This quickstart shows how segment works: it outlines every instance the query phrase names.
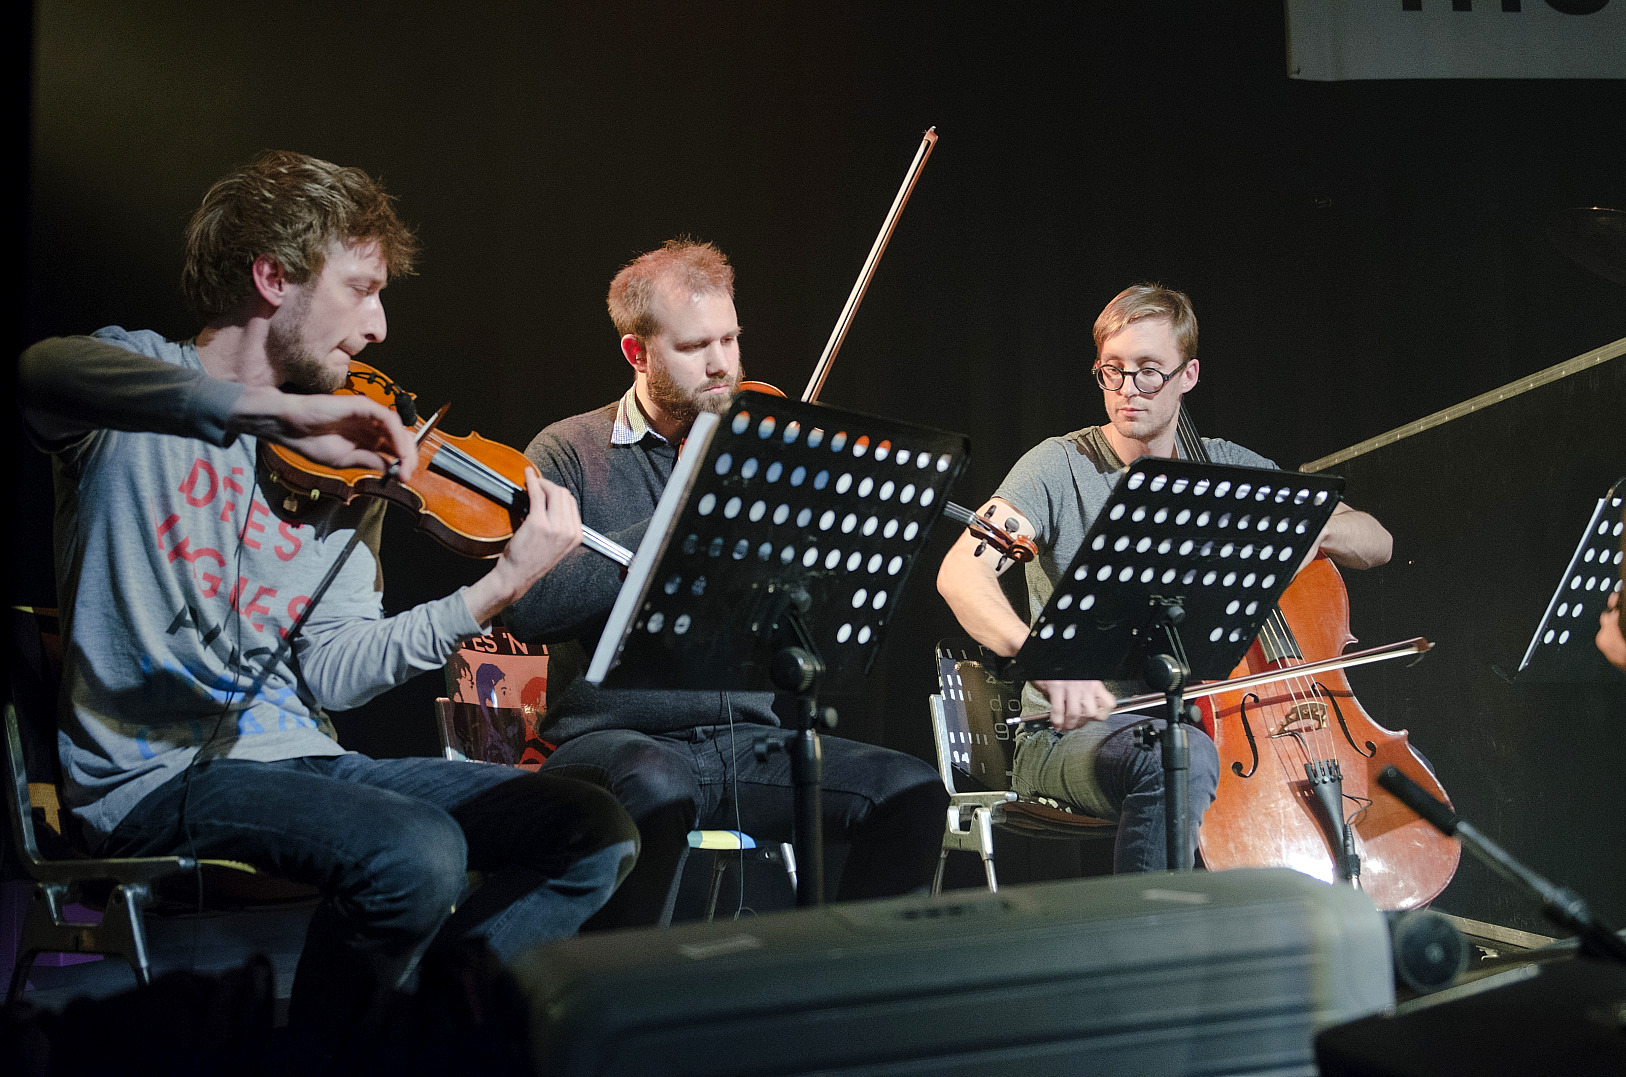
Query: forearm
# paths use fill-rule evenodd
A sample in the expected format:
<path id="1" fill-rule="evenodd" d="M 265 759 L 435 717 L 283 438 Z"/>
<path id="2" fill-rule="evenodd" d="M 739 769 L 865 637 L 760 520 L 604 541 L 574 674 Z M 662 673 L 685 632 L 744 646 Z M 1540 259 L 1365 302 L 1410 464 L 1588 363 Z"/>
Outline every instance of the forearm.
<path id="1" fill-rule="evenodd" d="M 1393 539 L 1391 535 L 1373 516 L 1341 504 L 1328 523 L 1319 547 L 1336 564 L 1356 569 L 1366 569 L 1386 564 L 1392 556 Z"/>
<path id="2" fill-rule="evenodd" d="M 300 671 L 320 704 L 327 709 L 352 709 L 419 673 L 440 669 L 461 641 L 479 633 L 479 626 L 471 617 L 462 591 L 391 617 L 322 619 L 319 608 L 298 639 Z"/>
<path id="3" fill-rule="evenodd" d="M 92 337 L 67 337 L 42 340 L 25 351 L 18 362 L 18 386 L 26 423 L 33 436 L 46 447 L 60 445 L 96 428 L 171 434 L 198 438 L 222 446 L 231 444 L 236 434 L 230 418 L 243 386 L 211 378 L 204 373 L 148 357 Z"/>
<path id="4" fill-rule="evenodd" d="M 963 535 L 951 549 L 940 567 L 937 583 L 938 589 L 963 629 L 977 642 L 1004 657 L 1014 656 L 1028 637 L 1028 626 L 1011 607 L 1000 586 L 997 578 L 974 554 L 976 543 Z"/>

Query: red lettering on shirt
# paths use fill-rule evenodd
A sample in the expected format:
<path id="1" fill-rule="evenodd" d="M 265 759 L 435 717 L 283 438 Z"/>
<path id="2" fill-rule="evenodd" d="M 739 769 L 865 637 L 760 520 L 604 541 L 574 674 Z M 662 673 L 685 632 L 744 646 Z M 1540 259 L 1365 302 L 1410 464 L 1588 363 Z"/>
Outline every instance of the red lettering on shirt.
<path id="1" fill-rule="evenodd" d="M 255 519 L 256 514 L 270 515 L 270 509 L 264 504 L 255 498 L 251 503 L 244 529 L 242 543 L 249 548 L 259 550 L 262 544 L 257 540 L 248 536 L 246 532 L 251 531 L 265 532 L 265 525 Z"/>
<path id="2" fill-rule="evenodd" d="M 219 487 L 219 478 L 212 466 L 205 459 L 199 458 L 195 460 L 191 471 L 178 489 L 185 497 L 188 503 L 195 507 L 201 507 L 212 501 Z M 200 495 L 196 491 L 199 483 L 206 476 L 208 484 L 207 492 Z"/>
<path id="3" fill-rule="evenodd" d="M 287 615 L 290 620 L 290 624 L 296 622 L 303 613 L 309 602 L 309 596 L 300 595 L 289 601 L 286 608 Z M 278 634 L 285 638 L 288 630 L 279 627 Z"/>
<path id="4" fill-rule="evenodd" d="M 292 559 L 302 547 L 302 541 L 286 521 L 281 521 L 278 528 L 279 534 L 291 543 L 291 547 L 285 549 L 280 543 L 274 546 L 273 551 L 278 558 L 286 562 Z"/>
<path id="5" fill-rule="evenodd" d="M 240 608 L 240 612 L 249 617 L 250 622 L 257 631 L 264 632 L 265 624 L 261 621 L 253 620 L 253 614 L 270 614 L 270 608 L 260 603 L 260 599 L 266 597 L 276 597 L 276 589 L 261 585 L 248 603 Z"/>
<path id="6" fill-rule="evenodd" d="M 171 563 L 179 559 L 184 560 L 190 563 L 195 562 L 200 558 L 212 559 L 219 567 L 224 568 L 225 564 L 225 558 L 219 551 L 212 548 L 200 548 L 195 551 L 190 549 L 190 537 L 182 537 L 180 541 L 168 551 L 167 559 Z"/>
<path id="7" fill-rule="evenodd" d="M 179 520 L 179 515 L 172 513 L 157 526 L 156 533 L 156 537 L 161 540 Z"/>
<path id="8" fill-rule="evenodd" d="M 223 479 L 221 484 L 223 489 L 232 491 L 240 495 L 245 492 L 243 485 L 230 476 L 243 474 L 244 469 L 240 467 L 233 467 L 227 477 Z M 229 522 L 236 509 L 236 501 L 226 500 L 219 518 L 221 522 Z M 256 544 L 248 543 L 254 548 L 258 548 Z"/>

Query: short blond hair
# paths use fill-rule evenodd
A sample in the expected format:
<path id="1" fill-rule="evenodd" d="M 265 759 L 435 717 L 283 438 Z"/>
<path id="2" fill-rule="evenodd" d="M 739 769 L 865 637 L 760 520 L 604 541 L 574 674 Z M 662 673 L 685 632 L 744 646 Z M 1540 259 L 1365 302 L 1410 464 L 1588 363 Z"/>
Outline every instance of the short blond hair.
<path id="1" fill-rule="evenodd" d="M 1189 297 L 1183 293 L 1151 282 L 1133 285 L 1123 290 L 1108 303 L 1094 323 L 1093 335 L 1098 357 L 1103 343 L 1132 323 L 1151 318 L 1169 318 L 1183 361 L 1189 361 L 1197 356 L 1198 334 L 1197 320 Z"/>
<path id="2" fill-rule="evenodd" d="M 206 318 L 212 319 L 238 312 L 254 293 L 252 266 L 261 255 L 275 259 L 289 281 L 302 284 L 322 272 L 330 242 L 377 241 L 391 277 L 411 273 L 419 244 L 410 229 L 400 221 L 382 184 L 358 168 L 347 168 L 292 151 L 271 151 L 213 184 L 187 226 L 181 289 L 191 305 Z"/>
<path id="3" fill-rule="evenodd" d="M 611 283 L 607 298 L 609 312 L 618 333 L 646 341 L 659 333 L 661 326 L 654 312 L 654 301 L 662 285 L 670 285 L 693 295 L 722 292 L 732 299 L 734 294 L 734 271 L 726 256 L 711 243 L 682 237 L 666 241 L 660 248 L 639 256 L 619 271 Z"/>

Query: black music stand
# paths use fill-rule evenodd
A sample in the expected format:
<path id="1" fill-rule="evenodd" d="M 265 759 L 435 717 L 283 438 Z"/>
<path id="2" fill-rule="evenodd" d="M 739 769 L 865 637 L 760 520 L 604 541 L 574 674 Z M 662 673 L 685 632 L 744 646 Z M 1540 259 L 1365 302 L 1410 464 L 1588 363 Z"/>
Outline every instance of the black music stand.
<path id="1" fill-rule="evenodd" d="M 1168 725 L 1160 735 L 1165 781 L 1168 864 L 1174 870 L 1190 868 L 1186 781 L 1189 759 L 1183 691 L 1188 679 L 1223 679 L 1242 659 L 1341 497 L 1343 478 L 1146 457 L 1130 466 L 1096 519 L 1009 668 L 1020 679 L 1143 679 L 1167 700 Z M 1342 823 L 1341 791 L 1332 775 L 1308 775 L 1336 823 Z"/>
<path id="2" fill-rule="evenodd" d="M 797 696 L 796 729 L 756 745 L 759 755 L 782 748 L 790 754 L 795 793 L 799 904 L 819 904 L 823 894 L 818 725 L 833 725 L 834 713 L 817 705 L 820 689 L 854 688 L 873 665 L 917 556 L 968 458 L 965 436 L 752 392 L 738 393 L 724 417 L 702 414 L 696 421 L 632 563 L 586 675 L 589 682 L 620 688 L 784 691 Z"/>
<path id="3" fill-rule="evenodd" d="M 1609 595 L 1621 586 L 1623 501 L 1626 497 L 1626 479 L 1620 479 L 1600 498 L 1514 675 L 1514 683 L 1570 682 L 1575 683 L 1618 681 L 1619 673 L 1598 652 L 1594 644 L 1599 615 L 1605 611 Z"/>

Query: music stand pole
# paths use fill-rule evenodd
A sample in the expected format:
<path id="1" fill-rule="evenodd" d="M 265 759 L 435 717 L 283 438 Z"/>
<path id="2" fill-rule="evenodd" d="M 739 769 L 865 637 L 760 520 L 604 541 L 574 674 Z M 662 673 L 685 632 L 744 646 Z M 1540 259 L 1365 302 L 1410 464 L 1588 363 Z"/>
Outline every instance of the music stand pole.
<path id="1" fill-rule="evenodd" d="M 826 670 L 802 614 L 812 603 L 805 591 L 793 592 L 775 627 L 776 635 L 789 635 L 792 641 L 777 648 L 769 670 L 775 686 L 796 696 L 796 723 L 793 730 L 776 740 L 766 736 L 758 738 L 753 748 L 759 760 L 765 760 L 771 750 L 785 750 L 790 760 L 794 809 L 793 847 L 796 855 L 796 905 L 803 907 L 824 903 L 822 808 L 822 755 L 819 727 L 833 728 L 837 721 L 834 708 L 819 709 L 817 698 L 819 682 Z"/>
<path id="2" fill-rule="evenodd" d="M 1172 654 L 1157 654 L 1146 657 L 1145 676 L 1149 686 L 1165 695 L 1167 712 L 1166 727 L 1161 733 L 1145 725 L 1140 730 L 1143 742 L 1154 740 L 1160 745 L 1164 781 L 1166 860 L 1169 870 L 1191 870 L 1193 863 L 1189 834 L 1189 785 L 1190 751 L 1183 697 L 1183 690 L 1190 671 L 1185 664 Z M 1170 618 L 1169 630 L 1184 615 L 1179 606 L 1175 605 L 1163 615 Z"/>
<path id="3" fill-rule="evenodd" d="M 954 480 L 964 469 L 969 446 L 961 435 L 747 391 L 735 396 L 726 415 L 699 414 L 630 566 L 584 679 L 613 688 L 760 691 L 773 688 L 796 696 L 794 728 L 764 734 L 752 744 L 759 760 L 775 750 L 787 750 L 791 768 L 798 904 L 818 905 L 823 895 L 820 727 L 834 725 L 834 711 L 819 704 L 818 692 L 854 689 L 872 667 L 909 578 Z"/>

